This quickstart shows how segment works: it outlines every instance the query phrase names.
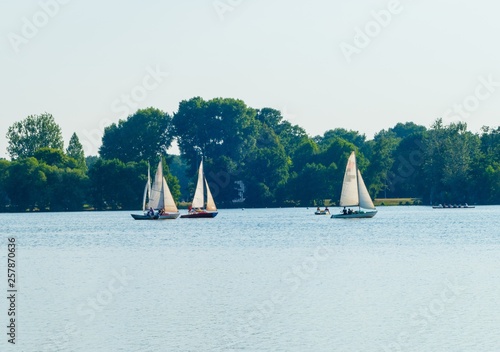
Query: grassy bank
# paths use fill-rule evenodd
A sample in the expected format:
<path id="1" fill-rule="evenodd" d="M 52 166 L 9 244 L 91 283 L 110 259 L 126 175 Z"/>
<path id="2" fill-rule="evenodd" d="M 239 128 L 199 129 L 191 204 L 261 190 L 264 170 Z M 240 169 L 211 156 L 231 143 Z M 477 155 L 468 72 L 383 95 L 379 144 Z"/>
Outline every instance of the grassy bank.
<path id="1" fill-rule="evenodd" d="M 376 198 L 374 201 L 375 206 L 387 206 L 406 205 L 421 205 L 422 203 L 420 198 Z"/>

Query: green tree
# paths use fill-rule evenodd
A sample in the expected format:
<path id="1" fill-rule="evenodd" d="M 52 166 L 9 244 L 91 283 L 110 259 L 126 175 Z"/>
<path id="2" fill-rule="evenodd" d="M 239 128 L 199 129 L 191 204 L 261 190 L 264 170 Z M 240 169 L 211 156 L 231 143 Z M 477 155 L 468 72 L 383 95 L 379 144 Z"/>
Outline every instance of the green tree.
<path id="1" fill-rule="evenodd" d="M 423 165 L 426 182 L 429 186 L 425 195 L 425 200 L 434 203 L 448 202 L 446 203 L 471 202 L 477 198 L 473 176 L 475 168 L 477 170 L 476 162 L 482 158 L 480 147 L 480 140 L 479 136 L 467 131 L 467 125 L 461 122 L 457 123 L 453 123 L 448 126 L 442 125 L 442 119 L 438 119 L 426 134 L 425 145 L 424 161 Z"/>
<path id="2" fill-rule="evenodd" d="M 21 121 L 15 123 L 8 128 L 7 136 L 8 145 L 7 149 L 12 159 L 31 157 L 39 149 L 45 147 L 53 148 L 63 150 L 64 144 L 60 127 L 55 121 L 51 114 L 46 113 L 39 115 L 32 115 Z"/>
<path id="3" fill-rule="evenodd" d="M 85 161 L 85 157 L 82 144 L 80 142 L 78 137 L 76 133 L 73 133 L 73 134 L 70 139 L 69 144 L 66 151 L 66 154 L 70 157 L 76 160 L 79 168 L 85 171 L 87 170 L 87 166 Z"/>
<path id="4" fill-rule="evenodd" d="M 331 170 L 322 164 L 311 163 L 307 163 L 304 167 L 300 169 L 300 173 L 294 173 L 288 185 L 289 192 L 294 201 L 298 201 L 298 204 L 302 206 L 324 206 L 324 200 L 332 196 L 332 180 L 330 176 Z M 331 168 L 336 168 L 333 164 Z"/>
<path id="5" fill-rule="evenodd" d="M 37 201 L 37 206 L 41 209 L 53 211 L 73 211 L 82 209 L 88 193 L 88 178 L 84 172 L 78 168 L 61 168 L 57 166 L 40 162 L 40 170 L 45 175 L 46 181 L 45 185 Z"/>
<path id="6" fill-rule="evenodd" d="M 285 152 L 284 147 L 280 144 L 280 140 L 273 130 L 266 124 L 260 124 L 256 134 L 257 138 L 256 143 L 251 153 L 248 154 L 245 163 L 245 171 L 242 178 L 247 189 L 246 196 L 246 204 L 250 206 L 266 206 L 275 202 L 276 198 L 276 190 L 285 184 L 288 178 L 289 159 Z"/>
<path id="7" fill-rule="evenodd" d="M 301 141 L 294 149 L 294 151 L 291 156 L 292 162 L 292 171 L 300 172 L 304 168 L 306 164 L 315 162 L 317 158 L 320 151 L 318 145 L 314 141 L 314 140 L 304 135 L 301 140 Z"/>
<path id="8" fill-rule="evenodd" d="M 91 155 L 86 157 L 85 158 L 85 163 L 87 167 L 87 170 L 91 168 L 99 159 L 99 158 L 100 157 Z"/>
<path id="9" fill-rule="evenodd" d="M 7 194 L 6 187 L 6 179 L 10 165 L 10 162 L 4 159 L 0 159 L 0 209 L 4 209 L 9 205 L 10 201 Z"/>
<path id="10" fill-rule="evenodd" d="M 66 155 L 63 151 L 59 149 L 49 148 L 40 148 L 34 153 L 34 157 L 41 163 L 44 163 L 51 166 L 55 166 L 59 168 L 75 168 L 78 166 L 76 160 Z"/>
<path id="11" fill-rule="evenodd" d="M 256 119 L 271 128 L 275 132 L 284 148 L 287 155 L 291 155 L 301 142 L 303 138 L 307 138 L 307 134 L 304 129 L 297 125 L 292 125 L 289 121 L 284 120 L 280 111 L 270 108 L 264 108 L 260 110 L 257 110 Z"/>
<path id="12" fill-rule="evenodd" d="M 418 198 L 422 198 L 428 185 L 424 182 L 425 178 L 423 173 L 423 169 L 425 148 L 424 141 L 427 132 L 416 132 L 403 138 L 394 152 L 394 162 L 391 169 L 387 175 L 387 193 L 388 197 L 405 198 L 409 197 Z"/>
<path id="13" fill-rule="evenodd" d="M 5 179 L 5 186 L 7 194 L 11 202 L 12 208 L 20 211 L 31 210 L 38 208 L 44 209 L 44 205 L 43 198 L 47 183 L 47 178 L 38 160 L 33 157 L 22 159 L 12 162 L 9 167 Z"/>
<path id="14" fill-rule="evenodd" d="M 487 191 L 483 199 L 483 202 L 491 204 L 500 204 L 500 162 L 494 162 L 490 165 L 485 168 L 485 177 L 486 181 L 484 186 Z"/>
<path id="15" fill-rule="evenodd" d="M 185 201 L 189 201 L 189 179 L 187 176 L 187 166 L 184 160 L 178 155 L 171 155 L 171 161 L 169 167 L 171 174 L 176 176 L 178 180 L 180 193 L 179 197 Z M 175 196 L 174 199 L 178 199 Z"/>
<path id="16" fill-rule="evenodd" d="M 89 170 L 91 202 L 96 209 L 100 210 L 113 209 L 113 210 L 120 209 L 139 209 L 142 204 L 143 189 L 147 179 L 146 171 L 147 169 L 147 163 L 143 161 L 139 163 L 133 162 L 124 163 L 117 159 L 107 160 L 100 158 L 95 163 Z"/>
<path id="17" fill-rule="evenodd" d="M 76 210 L 81 210 L 86 199 L 88 191 L 88 178 L 83 170 L 76 168 L 76 160 L 66 156 L 60 149 L 42 148 L 35 152 L 35 157 L 20 159 L 16 160 L 10 164 L 5 173 L 4 187 L 13 208 L 21 211 L 34 209 L 55 211 Z"/>
<path id="18" fill-rule="evenodd" d="M 180 102 L 178 111 L 174 116 L 173 121 L 180 150 L 183 156 L 187 160 L 190 167 L 189 172 L 194 173 L 200 160 L 200 154 L 209 159 L 216 159 L 221 156 L 225 156 L 233 161 L 238 161 L 244 158 L 248 152 L 248 148 L 255 144 L 255 139 L 252 129 L 254 128 L 255 110 L 248 108 L 244 102 L 240 100 L 227 98 L 218 98 L 206 101 L 199 97 Z"/>
<path id="19" fill-rule="evenodd" d="M 493 204 L 500 204 L 500 127 L 494 128 L 483 126 L 481 136 L 480 134 L 482 158 L 476 161 L 473 177 L 476 181 L 475 183 L 479 199 L 486 203 Z"/>
<path id="20" fill-rule="evenodd" d="M 361 149 L 366 141 L 366 137 L 363 133 L 362 135 L 357 131 L 347 130 L 343 128 L 337 128 L 335 129 L 326 131 L 323 136 L 316 136 L 314 139 L 318 145 L 322 148 L 326 147 L 330 145 L 331 141 L 337 138 L 341 138 L 348 142 L 353 143 L 356 147 Z"/>
<path id="21" fill-rule="evenodd" d="M 197 168 L 203 154 L 205 162 L 205 174 L 210 185 L 214 188 L 213 195 L 217 204 L 230 204 L 237 195 L 235 182 L 241 180 L 242 171 L 245 170 L 245 161 L 248 154 L 255 149 L 256 141 L 256 131 L 258 127 L 255 118 L 256 110 L 249 108 L 242 100 L 218 98 L 206 101 L 198 96 L 187 101 L 180 102 L 178 111 L 173 118 L 177 139 L 182 156 L 188 166 L 187 170 L 191 178 L 195 181 Z"/>
<path id="22" fill-rule="evenodd" d="M 382 190 L 384 192 L 383 196 L 386 197 L 386 190 L 390 189 L 388 182 L 390 172 L 394 163 L 394 153 L 399 144 L 400 140 L 394 133 L 390 131 L 382 130 L 376 134 L 373 140 L 367 142 L 362 150 L 364 154 L 370 162 L 369 166 L 363 176 L 366 180 L 366 183 L 371 195 L 374 199 Z"/>
<path id="23" fill-rule="evenodd" d="M 413 134 L 421 134 L 425 132 L 427 130 L 425 126 L 415 124 L 414 122 L 406 122 L 404 123 L 397 123 L 394 127 L 389 129 L 389 132 L 392 132 L 398 138 L 405 138 Z"/>
<path id="24" fill-rule="evenodd" d="M 117 159 L 123 162 L 139 162 L 145 160 L 153 162 L 170 147 L 173 138 L 172 127 L 172 119 L 170 115 L 158 109 L 150 107 L 150 108 L 139 110 L 133 115 L 129 116 L 126 120 L 121 120 L 116 124 L 106 127 L 102 140 L 102 145 L 99 151 L 101 157 L 108 160 Z"/>

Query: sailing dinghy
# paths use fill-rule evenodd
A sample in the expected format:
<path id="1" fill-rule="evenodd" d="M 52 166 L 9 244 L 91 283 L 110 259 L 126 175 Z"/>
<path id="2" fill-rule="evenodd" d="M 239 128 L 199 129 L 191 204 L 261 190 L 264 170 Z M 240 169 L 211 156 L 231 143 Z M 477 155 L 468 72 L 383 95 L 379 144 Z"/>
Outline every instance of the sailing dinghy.
<path id="1" fill-rule="evenodd" d="M 162 160 L 160 160 L 156 171 L 154 181 L 151 188 L 150 172 L 148 166 L 148 179 L 144 189 L 143 202 L 143 215 L 135 214 L 130 215 L 136 220 L 159 220 L 176 219 L 180 215 L 167 183 L 163 175 L 163 169 Z M 149 207 L 149 210 L 146 210 L 146 203 Z"/>
<path id="2" fill-rule="evenodd" d="M 217 209 L 208 184 L 204 176 L 203 169 L 203 160 L 202 160 L 199 167 L 197 184 L 195 192 L 191 206 L 190 206 L 188 214 L 181 215 L 181 218 L 214 218 L 218 214 Z M 204 185 L 206 188 L 206 207 L 205 204 L 205 196 Z"/>
<path id="3" fill-rule="evenodd" d="M 340 202 L 340 206 L 345 208 L 340 212 L 342 213 L 332 215 L 331 218 L 340 218 L 344 219 L 353 218 L 372 218 L 377 212 L 357 166 L 355 154 L 353 151 L 348 160 L 345 172 L 341 194 Z M 358 210 L 352 211 L 351 209 L 347 210 L 346 207 L 358 207 Z M 370 211 L 361 210 L 364 209 L 369 209 Z"/>

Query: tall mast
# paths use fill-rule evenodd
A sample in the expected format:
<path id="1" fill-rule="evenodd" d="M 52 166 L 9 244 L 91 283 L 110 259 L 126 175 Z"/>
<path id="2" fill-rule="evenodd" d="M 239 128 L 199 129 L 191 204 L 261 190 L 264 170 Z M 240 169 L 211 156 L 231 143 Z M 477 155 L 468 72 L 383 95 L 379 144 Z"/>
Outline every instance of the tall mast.
<path id="1" fill-rule="evenodd" d="M 358 212 L 360 212 L 360 193 L 359 188 L 360 190 L 359 180 L 358 173 L 359 175 L 359 170 L 358 168 L 356 156 L 355 155 L 354 161 L 355 159 L 356 175 L 357 192 L 358 206 Z"/>

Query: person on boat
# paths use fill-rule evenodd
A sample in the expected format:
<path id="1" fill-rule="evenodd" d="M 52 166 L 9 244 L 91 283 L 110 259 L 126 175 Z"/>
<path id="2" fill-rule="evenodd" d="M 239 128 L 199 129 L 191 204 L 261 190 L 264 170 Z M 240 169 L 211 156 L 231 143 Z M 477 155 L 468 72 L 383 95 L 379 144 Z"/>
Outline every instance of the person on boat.
<path id="1" fill-rule="evenodd" d="M 353 213 L 352 209 L 349 208 L 348 210 L 348 214 L 351 215 Z"/>
<path id="2" fill-rule="evenodd" d="M 152 207 L 150 207 L 147 213 L 148 216 L 152 217 L 154 215 L 154 211 Z"/>
<path id="3" fill-rule="evenodd" d="M 163 215 L 165 212 L 163 207 L 159 212 L 159 215 Z"/>
<path id="4" fill-rule="evenodd" d="M 192 212 L 192 207 L 190 204 L 188 207 L 188 212 Z"/>
<path id="5" fill-rule="evenodd" d="M 344 207 L 342 212 L 343 212 L 344 215 L 347 215 L 348 211 L 347 211 L 346 207 Z"/>
<path id="6" fill-rule="evenodd" d="M 323 210 L 327 213 L 330 213 L 328 207 L 325 207 L 325 210 Z"/>
<path id="7" fill-rule="evenodd" d="M 317 212 L 320 212 L 320 207 L 318 206 L 317 208 Z"/>

